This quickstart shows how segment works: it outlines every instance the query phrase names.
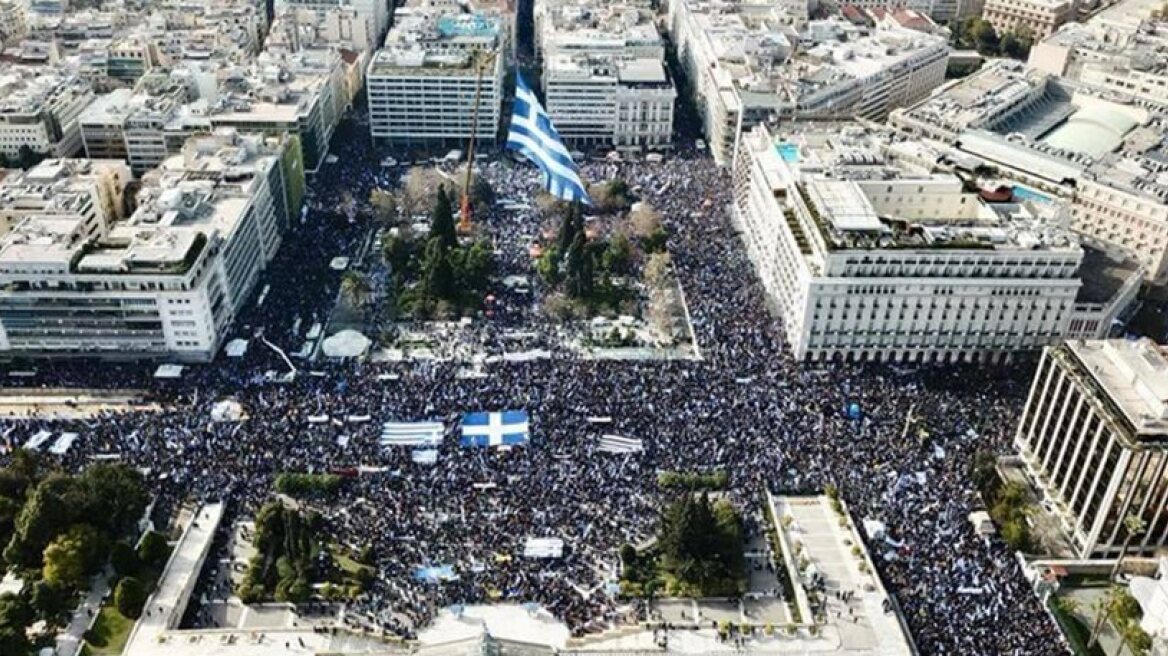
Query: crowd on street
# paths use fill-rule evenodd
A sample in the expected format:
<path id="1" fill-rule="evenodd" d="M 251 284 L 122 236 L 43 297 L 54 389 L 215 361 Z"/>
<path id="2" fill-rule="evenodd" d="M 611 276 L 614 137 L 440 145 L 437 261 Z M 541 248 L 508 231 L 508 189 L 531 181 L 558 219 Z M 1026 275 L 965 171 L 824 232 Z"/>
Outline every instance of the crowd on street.
<path id="1" fill-rule="evenodd" d="M 40 366 L 28 384 L 150 389 L 163 411 L 108 413 L 90 420 L 58 424 L 0 419 L 0 433 L 14 446 L 39 429 L 76 430 L 82 436 L 61 462 L 79 469 L 95 454 L 120 454 L 125 462 L 147 469 L 151 487 L 162 498 L 225 499 L 235 518 L 254 512 L 271 494 L 277 472 L 362 471 L 319 507 L 337 541 L 356 549 L 371 545 L 378 576 L 372 587 L 347 608 L 350 621 L 410 636 L 450 605 L 490 601 L 540 604 L 581 634 L 614 622 L 620 603 L 607 593 L 621 544 L 642 542 L 656 533 L 660 507 L 675 493 L 657 486 L 658 471 L 729 471 L 731 499 L 753 515 L 765 489 L 796 493 L 835 484 L 855 517 L 884 522 L 888 536 L 868 544 L 889 591 L 896 596 L 922 654 L 1065 654 L 1066 646 L 1003 542 L 977 537 L 966 517 L 979 503 L 967 471 L 978 448 L 1007 451 L 1031 368 L 958 365 L 909 369 L 854 363 L 807 365 L 793 361 L 732 223 L 729 174 L 692 148 L 655 163 L 588 161 L 581 177 L 594 181 L 619 177 L 662 213 L 670 232 L 668 246 L 689 306 L 700 360 L 606 361 L 569 357 L 485 364 L 482 377 L 460 377 L 458 362 L 386 363 L 320 360 L 305 364 L 291 381 L 275 382 L 264 373 L 288 368 L 276 349 L 295 351 L 309 325 L 326 321 L 341 275 L 327 266 L 330 258 L 355 255 L 372 231 L 367 201 L 373 187 L 397 185 L 401 170 L 382 168 L 359 123 L 345 122 L 333 151 L 338 158 L 313 178 L 307 210 L 263 278 L 264 300 L 237 320 L 236 337 L 251 339 L 246 356 L 187 369 L 179 380 L 156 382 L 147 366 Z M 459 447 L 457 424 L 461 412 L 525 409 L 531 416 L 531 444 L 503 451 Z M 443 420 L 449 428 L 435 464 L 416 464 L 409 449 L 380 446 L 381 421 Z M 498 246 L 517 267 L 541 220 L 535 208 L 484 218 Z M 483 167 L 499 196 L 530 201 L 540 184 L 533 166 L 501 164 Z M 566 550 L 562 559 L 524 559 L 523 544 L 532 537 L 563 538 Z M 614 456 L 596 448 L 601 431 L 642 439 L 643 453 Z M 236 400 L 247 415 L 243 422 L 211 422 L 211 407 L 226 397 Z M 438 582 L 415 578 L 417 567 L 449 567 L 456 578 Z M 919 430 L 904 431 L 908 417 Z"/>

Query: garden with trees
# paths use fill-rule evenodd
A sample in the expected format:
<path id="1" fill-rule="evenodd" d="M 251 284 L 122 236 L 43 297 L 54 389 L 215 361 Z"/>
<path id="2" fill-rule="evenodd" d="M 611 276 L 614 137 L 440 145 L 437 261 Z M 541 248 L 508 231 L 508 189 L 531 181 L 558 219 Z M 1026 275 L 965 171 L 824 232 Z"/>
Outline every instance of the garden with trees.
<path id="1" fill-rule="evenodd" d="M 149 501 L 140 472 L 120 464 L 95 464 L 76 476 L 56 471 L 30 451 L 17 450 L 0 473 L 0 538 L 4 543 L 3 557 L 6 567 L 25 582 L 21 593 L 0 598 L 0 654 L 26 654 L 36 647 L 26 634 L 24 627 L 41 620 L 49 630 L 65 626 L 78 601 L 79 594 L 88 588 L 90 580 L 108 565 L 114 570 L 114 598 L 118 607 L 108 609 L 129 618 L 136 617 L 168 554 L 164 538 L 160 550 L 155 540 L 144 539 L 140 548 L 135 550 L 137 524 Z"/>
<path id="2" fill-rule="evenodd" d="M 1031 31 L 1024 25 L 1013 31 L 998 33 L 992 24 L 979 17 L 969 17 L 951 24 L 951 43 L 955 49 L 975 50 L 985 57 L 1006 57 L 1024 61 L 1028 58 L 1030 49 L 1034 40 Z"/>
<path id="3" fill-rule="evenodd" d="M 562 202 L 544 193 L 537 197 L 537 204 L 548 224 L 535 269 L 543 292 L 542 307 L 545 314 L 558 321 L 585 320 L 597 317 L 631 316 L 645 320 L 662 342 L 671 344 L 675 336 L 674 326 L 682 311 L 680 295 L 667 248 L 668 232 L 659 213 L 647 203 L 635 202 L 631 192 L 622 180 L 616 179 L 590 186 L 589 191 L 594 204 L 590 207 Z M 629 346 L 636 342 L 635 335 L 614 329 L 597 341 L 602 346 Z"/>
<path id="4" fill-rule="evenodd" d="M 355 597 L 371 584 L 374 574 L 367 561 L 372 558 L 371 551 L 363 551 L 356 559 L 330 543 L 324 521 L 318 514 L 290 508 L 276 500 L 264 505 L 256 515 L 254 541 L 256 553 L 236 591 L 243 603 L 253 603 L 272 600 L 297 604 L 308 602 L 313 596 L 314 584 L 323 583 L 321 596 L 329 600 Z"/>
<path id="5" fill-rule="evenodd" d="M 653 597 L 660 592 L 670 596 L 687 597 L 739 596 L 745 591 L 746 577 L 742 520 L 736 508 L 724 497 L 712 502 L 708 494 L 685 493 L 679 497 L 663 511 L 656 546 L 641 553 L 629 544 L 620 549 L 622 568 L 621 586 L 623 595 Z"/>
<path id="6" fill-rule="evenodd" d="M 385 233 L 381 243 L 380 256 L 389 276 L 386 293 L 392 301 L 387 307 L 393 319 L 446 320 L 475 315 L 482 309 L 494 271 L 493 250 L 488 242 L 470 235 L 460 236 L 456 228 L 455 208 L 461 193 L 460 185 L 446 184 L 435 170 L 416 167 L 410 171 L 400 196 L 378 188 L 372 192 L 370 201 Z M 351 305 L 364 308 L 374 299 L 375 291 L 366 274 L 350 270 L 342 279 L 341 294 Z M 473 203 L 485 212 L 494 197 L 489 185 L 480 179 L 474 183 Z M 428 216 L 428 229 L 418 231 L 416 219 Z"/>

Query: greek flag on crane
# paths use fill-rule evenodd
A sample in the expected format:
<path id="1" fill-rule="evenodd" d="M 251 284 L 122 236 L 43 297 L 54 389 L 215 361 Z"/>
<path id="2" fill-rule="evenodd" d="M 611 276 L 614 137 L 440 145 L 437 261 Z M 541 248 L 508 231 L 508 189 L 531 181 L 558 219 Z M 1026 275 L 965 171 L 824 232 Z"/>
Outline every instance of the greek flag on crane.
<path id="1" fill-rule="evenodd" d="M 563 144 L 557 131 L 535 95 L 521 76 L 517 74 L 516 92 L 513 111 L 506 147 L 520 152 L 539 167 L 544 175 L 544 187 L 549 193 L 565 201 L 578 201 L 590 205 L 591 201 L 569 153 Z"/>

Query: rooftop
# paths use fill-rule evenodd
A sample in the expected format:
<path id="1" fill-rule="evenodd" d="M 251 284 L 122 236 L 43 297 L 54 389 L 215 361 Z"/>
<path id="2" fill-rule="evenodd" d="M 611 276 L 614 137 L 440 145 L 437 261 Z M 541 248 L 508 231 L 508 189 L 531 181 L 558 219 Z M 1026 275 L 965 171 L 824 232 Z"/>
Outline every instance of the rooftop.
<path id="1" fill-rule="evenodd" d="M 777 194 L 786 200 L 788 211 L 795 212 L 801 205 L 810 213 L 829 249 L 925 249 L 948 248 L 978 250 L 1079 249 L 1076 239 L 1052 219 L 1060 208 L 1027 202 L 988 203 L 983 201 L 957 175 L 938 166 L 939 154 L 929 155 L 929 144 L 909 141 L 881 126 L 848 122 L 804 122 L 780 131 L 776 138 L 761 125 L 752 132 L 750 146 Z M 902 201 L 906 198 L 920 199 L 911 207 Z"/>
<path id="2" fill-rule="evenodd" d="M 1100 397 L 1122 416 L 1134 433 L 1134 439 L 1168 440 L 1168 360 L 1162 347 L 1145 338 L 1137 341 L 1121 340 L 1107 340 L 1091 341 L 1073 340 L 1066 343 L 1065 347 L 1097 384 Z"/>

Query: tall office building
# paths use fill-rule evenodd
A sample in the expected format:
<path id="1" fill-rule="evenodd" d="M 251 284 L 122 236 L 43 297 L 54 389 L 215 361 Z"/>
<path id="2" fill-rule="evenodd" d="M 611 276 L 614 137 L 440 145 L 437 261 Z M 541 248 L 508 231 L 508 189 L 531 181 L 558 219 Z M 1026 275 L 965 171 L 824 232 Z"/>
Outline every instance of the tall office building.
<path id="1" fill-rule="evenodd" d="M 1131 514 L 1145 521 L 1146 531 L 1133 537 L 1130 554 L 1151 555 L 1168 544 L 1168 358 L 1163 347 L 1146 340 L 1072 341 L 1045 350 L 1034 379 L 1015 439 L 1028 474 L 1051 502 L 1053 512 L 1071 539 L 1077 558 L 1117 557 L 1128 537 L 1124 519 Z"/>

